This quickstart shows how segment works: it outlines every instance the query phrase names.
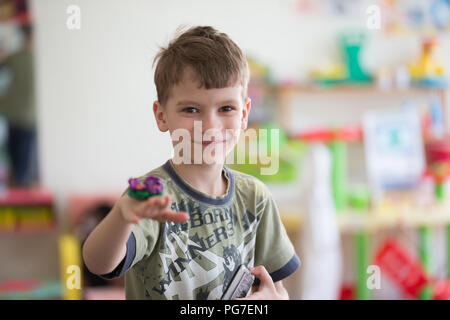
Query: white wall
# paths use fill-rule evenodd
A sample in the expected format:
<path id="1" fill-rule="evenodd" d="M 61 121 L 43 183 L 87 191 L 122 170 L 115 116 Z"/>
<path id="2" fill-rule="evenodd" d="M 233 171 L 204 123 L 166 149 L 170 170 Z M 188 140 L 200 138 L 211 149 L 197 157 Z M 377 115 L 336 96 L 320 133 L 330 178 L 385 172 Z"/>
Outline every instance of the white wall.
<path id="1" fill-rule="evenodd" d="M 170 146 L 168 134 L 162 134 L 157 130 L 152 111 L 152 103 L 156 96 L 153 80 L 152 60 L 160 45 L 165 45 L 180 24 L 194 25 L 209 24 L 229 34 L 245 52 L 269 64 L 279 79 L 303 79 L 312 65 L 335 53 L 333 42 L 335 34 L 339 29 L 354 26 L 364 27 L 366 17 L 363 11 L 352 19 L 344 18 L 308 18 L 297 15 L 294 9 L 295 1 L 286 0 L 270 1 L 246 0 L 213 1 L 209 0 L 184 1 L 130 0 L 33 0 L 32 5 L 36 30 L 36 51 L 39 115 L 40 160 L 42 184 L 56 193 L 61 208 L 69 192 L 101 190 L 119 192 L 125 188 L 128 177 L 140 175 L 161 164 L 170 156 Z M 73 3 L 81 8 L 81 30 L 70 30 L 66 27 L 67 7 Z M 414 53 L 414 43 L 402 50 L 408 54 Z"/>

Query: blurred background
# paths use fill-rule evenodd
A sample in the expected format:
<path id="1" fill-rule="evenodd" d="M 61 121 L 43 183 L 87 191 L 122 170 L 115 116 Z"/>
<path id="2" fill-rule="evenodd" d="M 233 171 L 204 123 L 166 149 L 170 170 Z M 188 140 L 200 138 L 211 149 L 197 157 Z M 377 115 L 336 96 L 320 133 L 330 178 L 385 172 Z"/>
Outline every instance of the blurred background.
<path id="1" fill-rule="evenodd" d="M 449 134 L 450 0 L 299 0 L 247 1 L 65 0 L 0 0 L 0 256 L 0 299 L 124 299 L 123 279 L 106 282 L 88 272 L 81 261 L 80 248 L 89 233 L 106 214 L 126 187 L 128 178 L 145 174 L 171 157 L 170 137 L 157 129 L 151 105 L 156 98 L 152 62 L 160 46 L 165 46 L 180 26 L 210 25 L 228 34 L 244 51 L 250 64 L 252 76 L 249 91 L 252 102 L 249 125 L 262 133 L 241 142 L 259 147 L 261 143 L 269 144 L 269 153 L 260 155 L 256 164 L 229 165 L 236 169 L 256 176 L 268 185 L 276 201 L 284 224 L 302 261 L 302 267 L 285 282 L 292 299 L 450 299 L 450 139 Z M 260 174 L 270 159 L 278 159 L 278 171 L 271 175 Z"/>

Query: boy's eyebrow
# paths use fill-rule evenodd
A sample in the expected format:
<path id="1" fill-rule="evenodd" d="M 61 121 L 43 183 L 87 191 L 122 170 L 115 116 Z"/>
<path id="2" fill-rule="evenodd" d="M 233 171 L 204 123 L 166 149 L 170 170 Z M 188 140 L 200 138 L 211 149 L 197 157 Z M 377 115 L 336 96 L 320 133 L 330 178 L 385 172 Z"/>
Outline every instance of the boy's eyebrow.
<path id="1" fill-rule="evenodd" d="M 202 104 L 191 100 L 181 100 L 175 105 L 179 106 L 188 105 L 193 105 L 202 106 Z M 236 100 L 230 99 L 232 100 L 226 100 L 219 103 L 217 104 L 220 105 L 222 105 L 221 106 L 230 104 L 233 105 L 238 105 L 238 103 Z"/>
<path id="2" fill-rule="evenodd" d="M 179 101 L 176 105 L 178 106 L 185 105 L 196 105 L 201 106 L 201 104 L 197 102 L 189 100 L 183 100 Z"/>
<path id="3" fill-rule="evenodd" d="M 219 105 L 223 105 L 221 106 L 230 104 L 233 105 L 237 105 L 239 104 L 238 101 L 231 99 L 230 100 L 226 100 L 219 103 Z"/>

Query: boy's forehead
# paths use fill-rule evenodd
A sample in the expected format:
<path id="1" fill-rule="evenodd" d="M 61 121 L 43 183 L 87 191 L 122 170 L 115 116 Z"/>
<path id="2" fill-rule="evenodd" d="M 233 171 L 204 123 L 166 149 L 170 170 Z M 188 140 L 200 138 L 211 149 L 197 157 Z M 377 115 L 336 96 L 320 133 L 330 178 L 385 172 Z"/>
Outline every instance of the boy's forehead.
<path id="1" fill-rule="evenodd" d="M 202 87 L 197 75 L 191 68 L 185 68 L 180 81 L 172 87 L 169 99 L 176 103 L 185 100 L 196 101 L 196 98 L 200 104 L 202 102 L 208 103 L 221 101 L 236 100 L 236 102 L 241 103 L 242 101 L 242 93 L 243 88 L 241 84 L 237 83 L 233 86 L 221 88 L 215 88 L 207 89 Z"/>

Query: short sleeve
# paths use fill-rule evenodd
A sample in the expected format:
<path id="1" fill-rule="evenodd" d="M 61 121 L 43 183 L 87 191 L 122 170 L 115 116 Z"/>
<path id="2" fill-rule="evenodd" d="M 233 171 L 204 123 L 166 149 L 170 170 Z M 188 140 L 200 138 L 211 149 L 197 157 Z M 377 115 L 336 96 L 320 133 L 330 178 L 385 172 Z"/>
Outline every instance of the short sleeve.
<path id="1" fill-rule="evenodd" d="M 149 256 L 153 251 L 158 240 L 160 229 L 160 222 L 150 219 L 143 219 L 137 224 L 132 227 L 132 233 L 136 240 L 136 248 L 135 257 L 131 265 L 132 266 L 144 258 Z"/>
<path id="2" fill-rule="evenodd" d="M 278 209 L 270 191 L 264 185 L 259 197 L 257 197 L 257 201 L 263 205 L 263 209 L 257 206 L 258 211 L 257 216 L 260 215 L 260 221 L 258 225 L 256 236 L 255 257 L 255 266 L 262 265 L 267 269 L 274 282 L 279 281 L 287 277 L 297 270 L 300 265 L 300 261 L 290 240 L 285 229 L 280 217 Z"/>

